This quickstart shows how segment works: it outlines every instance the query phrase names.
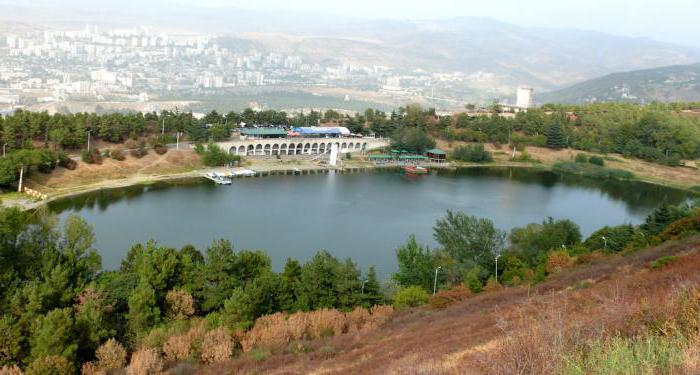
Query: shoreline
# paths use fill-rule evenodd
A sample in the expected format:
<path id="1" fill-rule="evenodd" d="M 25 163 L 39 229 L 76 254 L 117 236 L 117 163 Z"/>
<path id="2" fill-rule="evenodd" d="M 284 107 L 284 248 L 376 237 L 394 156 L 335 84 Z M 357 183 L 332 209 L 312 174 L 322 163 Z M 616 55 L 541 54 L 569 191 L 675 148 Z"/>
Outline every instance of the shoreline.
<path id="1" fill-rule="evenodd" d="M 18 207 L 23 210 L 32 210 L 47 205 L 52 202 L 102 190 L 116 189 L 142 185 L 149 185 L 154 183 L 190 179 L 204 178 L 204 174 L 210 172 L 228 172 L 231 168 L 220 167 L 216 168 L 201 168 L 185 172 L 171 173 L 152 175 L 136 175 L 120 179 L 105 180 L 92 184 L 66 188 L 62 188 L 60 192 L 49 194 L 46 200 L 36 200 L 23 195 L 20 199 L 3 200 L 0 205 L 7 207 Z M 368 162 L 356 163 L 340 168 L 334 168 L 316 165 L 306 165 L 302 163 L 287 165 L 258 165 L 254 162 L 246 167 L 238 167 L 232 169 L 254 169 L 261 178 L 266 174 L 284 172 L 302 173 L 316 171 L 328 171 L 332 170 L 341 171 L 367 170 L 401 168 L 397 165 L 376 165 Z M 430 165 L 431 169 L 489 168 L 516 168 L 529 169 L 535 171 L 554 171 L 553 165 L 538 163 L 503 161 L 498 161 L 487 163 L 469 163 L 453 161 L 443 166 Z M 693 194 L 699 194 L 694 190 L 688 185 L 681 185 L 670 181 L 651 178 L 647 176 L 635 174 L 635 177 L 631 180 L 684 191 Z"/>

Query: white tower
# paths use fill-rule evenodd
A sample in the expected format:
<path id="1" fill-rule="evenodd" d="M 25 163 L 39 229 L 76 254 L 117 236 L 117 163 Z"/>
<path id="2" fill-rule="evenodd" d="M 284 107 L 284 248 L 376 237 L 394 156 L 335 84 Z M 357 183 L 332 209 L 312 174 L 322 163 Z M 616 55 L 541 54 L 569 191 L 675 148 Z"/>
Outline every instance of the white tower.
<path id="1" fill-rule="evenodd" d="M 525 109 L 533 107 L 533 99 L 534 89 L 530 87 L 518 87 L 517 92 L 516 107 L 520 109 Z"/>

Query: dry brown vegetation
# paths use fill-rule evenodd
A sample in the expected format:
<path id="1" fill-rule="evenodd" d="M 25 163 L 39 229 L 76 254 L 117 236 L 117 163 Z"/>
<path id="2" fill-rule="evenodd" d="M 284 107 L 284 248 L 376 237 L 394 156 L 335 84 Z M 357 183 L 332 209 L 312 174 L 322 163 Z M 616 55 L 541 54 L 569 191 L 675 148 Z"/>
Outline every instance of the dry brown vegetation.
<path id="1" fill-rule="evenodd" d="M 226 370 L 241 373 L 299 374 L 305 373 L 426 374 L 514 374 L 548 374 L 561 373 L 564 355 L 573 355 L 596 342 L 603 346 L 613 344 L 612 337 L 636 337 L 649 334 L 662 335 L 675 330 L 697 333 L 700 314 L 700 273 L 700 237 L 693 237 L 624 256 L 594 257 L 586 263 L 557 274 L 538 286 L 522 286 L 474 295 L 440 310 L 429 308 L 410 309 L 394 313 L 393 318 L 379 329 L 306 341 L 304 353 L 296 351 L 271 350 L 269 358 L 258 360 L 239 356 L 224 364 L 197 369 L 198 373 L 216 374 Z M 683 345 L 682 359 L 672 373 L 693 374 L 700 364 L 698 345 Z M 678 260 L 658 270 L 649 268 L 650 261 L 666 255 L 678 255 Z M 697 337 L 691 334 L 688 339 L 697 344 Z"/>
<path id="2" fill-rule="evenodd" d="M 120 161 L 112 159 L 106 159 L 99 165 L 80 162 L 75 170 L 69 170 L 62 168 L 58 168 L 48 175 L 37 173 L 32 175 L 30 184 L 43 193 L 52 194 L 67 192 L 77 188 L 83 188 L 88 185 L 98 184 L 116 180 L 137 179 L 145 179 L 160 175 L 184 173 L 201 167 L 200 157 L 192 151 L 178 150 L 173 150 L 161 156 L 153 152 L 141 158 L 135 158 L 127 155 L 124 161 Z"/>

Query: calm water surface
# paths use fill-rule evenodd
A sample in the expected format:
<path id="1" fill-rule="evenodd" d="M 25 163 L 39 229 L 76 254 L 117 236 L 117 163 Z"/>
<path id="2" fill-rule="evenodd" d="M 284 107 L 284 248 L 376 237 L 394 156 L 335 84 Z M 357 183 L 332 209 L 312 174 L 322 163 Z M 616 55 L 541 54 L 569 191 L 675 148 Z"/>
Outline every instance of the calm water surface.
<path id="1" fill-rule="evenodd" d="M 396 270 L 395 248 L 413 234 L 422 242 L 434 245 L 432 226 L 448 209 L 461 210 L 472 215 L 491 218 L 498 227 L 506 230 L 533 222 L 540 222 L 547 217 L 572 219 L 581 226 L 583 234 L 587 235 L 602 226 L 641 222 L 648 213 L 661 202 L 679 203 L 688 198 L 685 192 L 638 182 L 603 181 L 521 169 L 482 169 L 453 170 L 414 179 L 394 171 L 378 171 L 347 174 L 289 175 L 236 179 L 231 186 L 218 186 L 198 180 L 181 183 L 167 183 L 95 192 L 53 203 L 49 206 L 63 218 L 74 212 L 84 217 L 94 228 L 98 248 L 102 255 L 104 268 L 115 269 L 132 244 L 153 239 L 164 245 L 175 247 L 191 244 L 203 251 L 213 238 L 231 239 L 236 249 L 263 249 L 270 255 L 274 269 L 280 270 L 288 256 L 304 261 L 323 248 L 340 258 L 352 258 L 362 269 L 375 264 L 379 274 L 385 276 Z"/>

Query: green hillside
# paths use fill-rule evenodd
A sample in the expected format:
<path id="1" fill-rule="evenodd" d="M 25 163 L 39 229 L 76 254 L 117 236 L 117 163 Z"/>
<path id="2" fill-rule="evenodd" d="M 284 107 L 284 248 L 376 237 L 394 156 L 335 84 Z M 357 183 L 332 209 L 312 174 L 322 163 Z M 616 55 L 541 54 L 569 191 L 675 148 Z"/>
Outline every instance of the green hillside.
<path id="1" fill-rule="evenodd" d="M 654 101 L 668 102 L 685 101 L 700 101 L 700 63 L 690 65 L 679 65 L 611 74 L 574 85 L 567 88 L 539 95 L 538 102 L 569 103 L 579 104 L 583 103 L 611 101 L 620 101 L 640 103 Z"/>

